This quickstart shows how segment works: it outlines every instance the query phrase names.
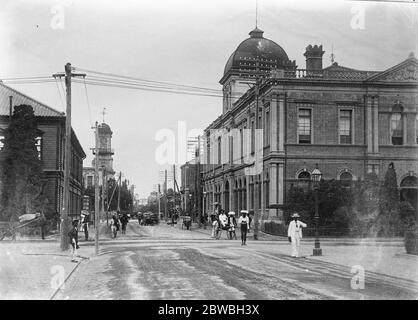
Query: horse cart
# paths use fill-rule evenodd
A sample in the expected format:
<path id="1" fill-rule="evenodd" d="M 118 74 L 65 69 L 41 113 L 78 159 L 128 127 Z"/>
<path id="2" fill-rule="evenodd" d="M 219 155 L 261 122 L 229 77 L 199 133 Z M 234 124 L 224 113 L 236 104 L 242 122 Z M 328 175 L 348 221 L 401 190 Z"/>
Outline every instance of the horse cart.
<path id="1" fill-rule="evenodd" d="M 41 223 L 43 223 L 42 219 L 41 214 L 38 213 L 34 214 L 26 214 L 19 217 L 19 221 L 13 222 L 0 222 L 0 241 L 5 240 L 3 239 L 9 238 L 14 241 L 16 238 L 16 234 L 21 230 L 26 227 L 37 227 Z"/>

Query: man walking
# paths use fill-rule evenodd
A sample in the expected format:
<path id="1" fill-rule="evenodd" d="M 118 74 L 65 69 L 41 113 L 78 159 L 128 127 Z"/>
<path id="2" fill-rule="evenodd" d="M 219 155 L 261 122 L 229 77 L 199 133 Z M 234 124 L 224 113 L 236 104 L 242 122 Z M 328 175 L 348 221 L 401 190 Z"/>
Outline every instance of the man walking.
<path id="1" fill-rule="evenodd" d="M 246 241 L 248 228 L 249 224 L 249 217 L 247 216 L 248 212 L 247 210 L 241 210 L 241 215 L 238 221 L 241 227 L 241 235 L 242 245 L 246 245 Z"/>
<path id="2" fill-rule="evenodd" d="M 291 244 L 292 251 L 291 254 L 292 257 L 299 257 L 300 247 L 300 241 L 302 238 L 302 228 L 308 227 L 306 226 L 308 225 L 298 220 L 299 216 L 299 214 L 295 213 L 290 217 L 294 219 L 289 223 L 288 232 L 288 239 Z"/>
<path id="3" fill-rule="evenodd" d="M 78 254 L 79 245 L 78 244 L 78 220 L 74 220 L 72 223 L 72 228 L 69 232 L 68 234 L 72 248 L 72 258 L 71 262 L 77 262 L 76 258 Z"/>

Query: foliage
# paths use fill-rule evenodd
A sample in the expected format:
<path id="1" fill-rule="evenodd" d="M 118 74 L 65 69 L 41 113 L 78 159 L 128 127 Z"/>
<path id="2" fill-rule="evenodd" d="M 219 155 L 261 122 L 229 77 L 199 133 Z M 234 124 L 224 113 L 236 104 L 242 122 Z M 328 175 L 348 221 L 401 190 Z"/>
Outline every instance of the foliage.
<path id="1" fill-rule="evenodd" d="M 43 188 L 43 178 L 42 163 L 38 156 L 38 152 L 36 146 L 36 139 L 38 135 L 36 118 L 32 107 L 28 105 L 15 106 L 10 125 L 4 130 L 4 146 L 2 152 L 2 158 L 0 166 L 0 180 L 2 181 L 0 193 L 0 199 L 1 207 L 0 218 L 4 220 L 16 221 L 19 216 L 23 214 L 30 213 L 45 209 L 46 197 L 42 194 Z"/>

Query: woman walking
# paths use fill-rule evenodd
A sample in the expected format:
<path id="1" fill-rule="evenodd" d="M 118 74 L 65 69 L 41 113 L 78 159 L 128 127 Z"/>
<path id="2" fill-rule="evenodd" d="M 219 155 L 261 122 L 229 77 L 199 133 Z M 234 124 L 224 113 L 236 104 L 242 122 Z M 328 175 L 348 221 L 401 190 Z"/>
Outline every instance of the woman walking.
<path id="1" fill-rule="evenodd" d="M 241 210 L 241 215 L 238 221 L 238 222 L 241 226 L 241 235 L 242 245 L 246 245 L 246 241 L 248 228 L 249 222 L 248 211 L 246 210 Z"/>

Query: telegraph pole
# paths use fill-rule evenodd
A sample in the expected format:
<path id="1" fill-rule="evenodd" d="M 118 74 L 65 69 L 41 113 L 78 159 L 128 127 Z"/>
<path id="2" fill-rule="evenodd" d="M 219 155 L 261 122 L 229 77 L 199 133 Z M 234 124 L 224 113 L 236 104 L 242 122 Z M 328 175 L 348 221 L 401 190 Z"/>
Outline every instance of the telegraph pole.
<path id="1" fill-rule="evenodd" d="M 69 249 L 69 241 L 68 237 L 69 225 L 69 216 L 70 204 L 69 200 L 70 170 L 72 157 L 71 156 L 71 135 L 72 137 L 71 128 L 71 81 L 72 77 L 85 77 L 85 74 L 78 74 L 72 73 L 72 68 L 70 63 L 65 64 L 65 74 L 62 73 L 51 75 L 55 78 L 60 77 L 58 78 L 65 77 L 66 93 L 66 108 L 65 131 L 65 138 L 64 161 L 64 175 L 63 206 L 61 212 L 61 225 L 60 229 L 61 233 L 61 237 L 60 246 L 62 251 L 65 251 Z"/>
<path id="2" fill-rule="evenodd" d="M 168 210 L 167 205 L 168 205 L 167 192 L 167 170 L 165 170 L 165 182 L 164 186 L 165 200 L 165 220 L 167 220 L 167 219 L 168 213 L 167 215 Z"/>
<path id="3" fill-rule="evenodd" d="M 160 184 L 158 184 L 158 191 L 157 189 L 158 195 L 157 194 L 158 198 L 158 214 L 160 220 L 161 205 L 160 202 Z"/>
<path id="4" fill-rule="evenodd" d="M 99 165 L 98 167 L 99 158 L 98 160 L 99 154 L 99 144 L 98 127 L 98 123 L 96 120 L 95 127 L 95 181 L 95 254 L 98 255 L 99 253 L 99 231 L 100 223 L 99 202 Z"/>
<path id="5" fill-rule="evenodd" d="M 198 212 L 198 221 L 199 229 L 201 226 L 201 216 L 202 214 L 200 206 L 200 197 L 201 193 L 200 186 L 200 134 L 198 137 L 198 144 L 195 156 L 196 160 L 196 183 L 195 187 L 196 201 L 196 205 Z"/>
<path id="6" fill-rule="evenodd" d="M 120 211 L 120 193 L 121 187 L 122 181 L 121 183 L 122 172 L 120 171 L 119 179 L 118 183 L 119 187 L 118 188 L 118 199 L 117 210 L 119 214 Z"/>

